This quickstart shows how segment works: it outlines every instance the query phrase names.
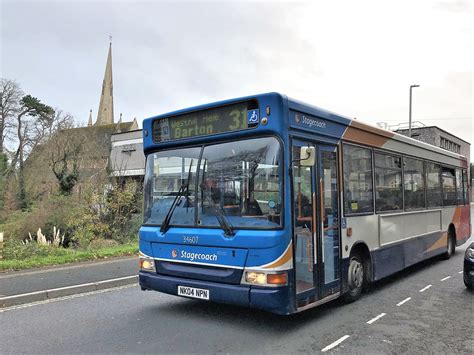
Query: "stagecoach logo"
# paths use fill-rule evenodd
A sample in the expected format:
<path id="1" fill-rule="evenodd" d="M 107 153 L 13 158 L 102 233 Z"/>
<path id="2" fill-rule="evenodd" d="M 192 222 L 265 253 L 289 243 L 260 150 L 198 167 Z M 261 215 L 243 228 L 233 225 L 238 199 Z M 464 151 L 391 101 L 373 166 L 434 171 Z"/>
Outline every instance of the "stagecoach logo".
<path id="1" fill-rule="evenodd" d="M 313 127 L 325 129 L 326 127 L 326 123 L 322 121 L 317 120 L 297 113 L 295 113 L 295 119 L 296 123 L 301 123 L 309 127 L 310 128 L 315 128 Z"/>
<path id="2" fill-rule="evenodd" d="M 171 253 L 173 258 L 176 258 L 178 255 L 178 250 L 177 249 L 173 249 Z"/>

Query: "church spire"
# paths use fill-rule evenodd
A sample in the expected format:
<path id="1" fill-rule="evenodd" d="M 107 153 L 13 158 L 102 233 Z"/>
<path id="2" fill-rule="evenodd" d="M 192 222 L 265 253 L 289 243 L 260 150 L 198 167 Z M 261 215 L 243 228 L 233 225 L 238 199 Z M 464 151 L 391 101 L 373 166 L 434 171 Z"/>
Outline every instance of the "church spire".
<path id="1" fill-rule="evenodd" d="M 102 90 L 97 118 L 96 125 L 112 124 L 114 123 L 113 100 L 113 90 L 112 67 L 112 47 L 111 36 L 110 41 L 108 54 L 105 72 L 103 82 Z"/>
<path id="2" fill-rule="evenodd" d="M 93 125 L 92 121 L 93 123 L 92 118 L 92 109 L 90 109 L 90 113 L 88 123 L 88 127 L 91 127 Z"/>

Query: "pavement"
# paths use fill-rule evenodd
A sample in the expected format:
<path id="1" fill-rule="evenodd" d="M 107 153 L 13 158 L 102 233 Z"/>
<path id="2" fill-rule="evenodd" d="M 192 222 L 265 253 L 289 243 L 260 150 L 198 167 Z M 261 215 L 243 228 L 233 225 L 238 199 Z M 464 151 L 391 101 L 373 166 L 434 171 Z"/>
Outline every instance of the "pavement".
<path id="1" fill-rule="evenodd" d="M 40 301 L 56 297 L 60 297 L 83 292 L 88 292 L 100 289 L 115 287 L 137 282 L 138 266 L 138 257 L 128 257 L 124 258 L 114 258 L 109 260 L 97 262 L 84 262 L 72 265 L 51 267 L 22 271 L 17 271 L 0 273 L 0 308 L 24 303 Z"/>

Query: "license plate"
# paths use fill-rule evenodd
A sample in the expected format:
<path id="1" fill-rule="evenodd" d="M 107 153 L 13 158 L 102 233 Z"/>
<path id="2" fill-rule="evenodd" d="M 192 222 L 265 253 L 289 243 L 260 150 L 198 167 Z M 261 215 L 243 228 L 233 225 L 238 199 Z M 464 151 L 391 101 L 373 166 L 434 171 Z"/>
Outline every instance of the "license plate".
<path id="1" fill-rule="evenodd" d="M 200 299 L 209 300 L 209 290 L 190 287 L 184 286 L 178 286 L 178 295 L 183 296 Z"/>

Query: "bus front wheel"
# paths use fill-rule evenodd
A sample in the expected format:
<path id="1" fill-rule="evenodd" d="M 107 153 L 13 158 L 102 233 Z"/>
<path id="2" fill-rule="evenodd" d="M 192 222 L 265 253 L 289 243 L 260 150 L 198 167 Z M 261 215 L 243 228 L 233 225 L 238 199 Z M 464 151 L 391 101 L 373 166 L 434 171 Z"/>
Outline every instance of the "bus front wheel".
<path id="1" fill-rule="evenodd" d="M 365 274 L 366 271 L 364 265 L 362 257 L 357 253 L 350 257 L 347 280 L 348 282 L 348 291 L 344 295 L 344 300 L 348 303 L 353 302 L 360 298 L 364 284 Z"/>

